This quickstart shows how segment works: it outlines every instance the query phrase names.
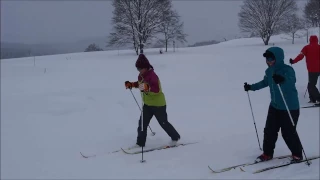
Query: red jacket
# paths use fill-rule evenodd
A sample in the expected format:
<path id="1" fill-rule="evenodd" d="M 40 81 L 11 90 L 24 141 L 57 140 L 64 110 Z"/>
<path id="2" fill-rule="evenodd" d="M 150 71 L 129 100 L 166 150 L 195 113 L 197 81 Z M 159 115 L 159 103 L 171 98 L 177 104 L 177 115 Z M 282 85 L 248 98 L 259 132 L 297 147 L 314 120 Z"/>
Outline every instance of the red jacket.
<path id="1" fill-rule="evenodd" d="M 303 47 L 300 54 L 293 60 L 293 64 L 296 63 L 306 57 L 306 62 L 308 71 L 311 72 L 320 72 L 320 45 L 318 44 L 318 40 L 317 36 L 313 35 L 314 36 L 310 36 L 310 44 Z"/>

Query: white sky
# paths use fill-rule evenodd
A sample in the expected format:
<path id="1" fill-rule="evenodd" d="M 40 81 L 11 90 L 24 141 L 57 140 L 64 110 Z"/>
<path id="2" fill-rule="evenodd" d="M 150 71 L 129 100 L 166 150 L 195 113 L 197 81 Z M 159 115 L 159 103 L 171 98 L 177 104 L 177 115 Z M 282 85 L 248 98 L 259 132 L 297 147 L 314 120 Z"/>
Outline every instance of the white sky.
<path id="1" fill-rule="evenodd" d="M 76 1 L 46 1 L 42 0 L 14 1 L 8 0 L 6 1 L 1 1 L 1 41 L 9 42 L 30 43 L 40 43 L 71 42 L 93 37 L 106 37 L 111 31 L 111 21 L 113 8 L 110 1 L 96 1 L 92 0 Z M 233 38 L 240 35 L 240 31 L 238 27 L 238 15 L 242 1 L 238 0 L 202 1 L 203 0 L 185 1 L 177 0 L 173 2 L 174 7 L 178 12 L 185 26 L 184 29 L 189 36 L 187 38 L 189 45 L 199 41 L 210 40 L 220 40 Z M 298 1 L 300 6 L 306 2 L 306 0 Z"/>

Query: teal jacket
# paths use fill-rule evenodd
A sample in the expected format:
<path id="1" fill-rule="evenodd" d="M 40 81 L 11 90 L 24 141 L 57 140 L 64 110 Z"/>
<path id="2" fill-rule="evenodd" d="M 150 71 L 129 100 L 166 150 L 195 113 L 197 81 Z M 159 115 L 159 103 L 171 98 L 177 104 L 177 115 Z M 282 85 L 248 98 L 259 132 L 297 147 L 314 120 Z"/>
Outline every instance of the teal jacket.
<path id="1" fill-rule="evenodd" d="M 277 84 L 276 84 L 272 78 L 273 74 L 277 74 L 282 76 L 285 78 L 284 82 L 279 84 L 283 93 L 286 102 L 289 110 L 296 110 L 300 108 L 297 90 L 295 86 L 296 81 L 295 72 L 291 66 L 284 64 L 284 53 L 282 48 L 276 47 L 272 47 L 266 50 L 272 52 L 275 57 L 276 61 L 274 65 L 266 69 L 265 74 L 263 80 L 257 83 L 251 85 L 251 90 L 256 91 L 269 86 L 270 90 L 271 100 L 271 106 L 277 109 L 282 110 L 286 110 L 286 107 Z"/>

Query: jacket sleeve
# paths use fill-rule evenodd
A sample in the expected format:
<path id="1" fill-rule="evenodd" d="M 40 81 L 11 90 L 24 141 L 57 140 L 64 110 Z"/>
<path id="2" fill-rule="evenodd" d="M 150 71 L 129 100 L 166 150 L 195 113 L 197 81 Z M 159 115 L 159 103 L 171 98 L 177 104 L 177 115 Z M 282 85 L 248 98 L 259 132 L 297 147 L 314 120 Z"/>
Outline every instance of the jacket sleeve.
<path id="1" fill-rule="evenodd" d="M 139 84 L 138 85 L 138 81 L 134 82 L 132 82 L 133 87 L 138 88 Z"/>
<path id="2" fill-rule="evenodd" d="M 251 85 L 251 90 L 254 91 L 262 89 L 268 86 L 268 80 L 266 74 L 263 79 L 264 80 L 262 80 L 259 82 Z"/>
<path id="3" fill-rule="evenodd" d="M 293 64 L 298 62 L 302 60 L 306 55 L 307 57 L 307 46 L 305 46 L 301 51 L 299 55 L 293 60 Z"/>
<path id="4" fill-rule="evenodd" d="M 148 82 L 147 82 L 149 85 L 150 90 L 149 92 L 155 93 L 159 93 L 160 89 L 159 80 L 158 76 L 156 74 L 152 74 L 148 80 Z"/>
<path id="5" fill-rule="evenodd" d="M 294 85 L 296 82 L 296 77 L 294 69 L 292 67 L 288 67 L 287 69 L 286 67 L 286 70 L 284 74 L 285 80 L 281 85 L 281 86 L 286 87 L 290 87 L 294 86 Z"/>

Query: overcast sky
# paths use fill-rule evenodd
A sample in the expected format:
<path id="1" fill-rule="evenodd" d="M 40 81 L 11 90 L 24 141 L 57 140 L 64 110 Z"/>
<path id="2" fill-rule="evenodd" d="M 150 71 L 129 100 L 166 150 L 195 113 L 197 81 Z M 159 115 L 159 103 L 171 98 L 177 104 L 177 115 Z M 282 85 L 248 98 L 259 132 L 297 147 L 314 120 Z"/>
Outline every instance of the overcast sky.
<path id="1" fill-rule="evenodd" d="M 15 1 L 6 0 L 8 1 L 1 1 L 1 41 L 9 42 L 30 43 L 41 43 L 72 42 L 84 39 L 96 37 L 107 37 L 112 28 L 111 21 L 113 8 L 110 1 L 96 1 L 92 0 L 72 1 L 56 1 L 54 0 L 41 2 L 41 0 Z M 240 31 L 238 27 L 238 15 L 242 1 L 238 0 L 230 1 L 231 0 L 211 1 L 181 1 L 177 0 L 173 2 L 174 7 L 178 12 L 184 24 L 184 30 L 189 35 L 187 39 L 189 44 L 206 40 L 220 40 L 233 38 L 240 35 Z M 306 3 L 299 0 L 299 5 Z"/>

